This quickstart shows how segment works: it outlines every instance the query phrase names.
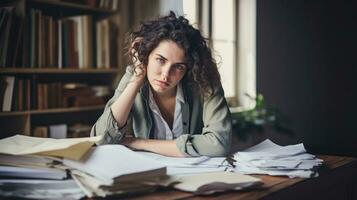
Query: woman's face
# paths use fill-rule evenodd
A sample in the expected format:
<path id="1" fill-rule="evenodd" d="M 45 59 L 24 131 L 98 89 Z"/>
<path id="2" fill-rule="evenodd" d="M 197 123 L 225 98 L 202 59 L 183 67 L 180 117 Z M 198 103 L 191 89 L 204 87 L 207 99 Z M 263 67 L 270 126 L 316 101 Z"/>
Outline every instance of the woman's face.
<path id="1" fill-rule="evenodd" d="M 187 70 L 187 63 L 185 63 L 185 53 L 183 49 L 178 46 L 175 42 L 168 40 L 162 40 L 159 44 L 149 55 L 147 70 L 147 78 L 152 88 L 153 92 L 161 96 L 172 95 L 176 94 L 176 87 L 185 74 Z"/>

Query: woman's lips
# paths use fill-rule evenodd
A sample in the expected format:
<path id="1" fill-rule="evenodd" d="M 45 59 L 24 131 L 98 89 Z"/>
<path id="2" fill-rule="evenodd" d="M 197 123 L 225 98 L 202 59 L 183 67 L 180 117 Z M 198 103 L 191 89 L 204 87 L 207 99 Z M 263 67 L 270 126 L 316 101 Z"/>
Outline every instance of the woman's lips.
<path id="1" fill-rule="evenodd" d="M 164 87 L 168 87 L 169 85 L 169 83 L 165 81 L 155 80 L 155 83 L 159 86 Z"/>

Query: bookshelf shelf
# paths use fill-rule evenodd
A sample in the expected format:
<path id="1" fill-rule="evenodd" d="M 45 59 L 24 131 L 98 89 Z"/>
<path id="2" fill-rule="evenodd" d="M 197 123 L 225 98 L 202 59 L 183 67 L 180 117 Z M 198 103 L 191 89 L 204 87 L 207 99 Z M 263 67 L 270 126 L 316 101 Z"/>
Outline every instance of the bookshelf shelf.
<path id="1" fill-rule="evenodd" d="M 72 69 L 66 68 L 68 69 L 50 68 L 0 68 L 0 73 L 3 74 L 52 74 L 69 74 L 67 73 L 74 74 L 113 74 L 118 73 L 120 72 L 118 68 L 100 69 Z"/>
<path id="2" fill-rule="evenodd" d="M 78 107 L 62 108 L 45 109 L 39 110 L 20 111 L 8 112 L 0 112 L 0 117 L 8 116 L 25 115 L 34 115 L 49 114 L 53 114 L 68 113 L 77 112 L 94 111 L 103 109 L 105 105 L 97 105 L 95 106 Z"/>
<path id="3" fill-rule="evenodd" d="M 40 0 L 26 0 L 30 3 L 35 6 L 38 5 L 42 7 L 47 7 L 51 9 L 55 8 L 56 9 L 65 9 L 68 11 L 75 11 L 80 14 L 100 14 L 109 15 L 113 14 L 118 11 L 114 10 L 106 9 L 102 8 L 98 8 L 86 5 L 79 4 L 75 3 L 58 1 Z"/>
<path id="4" fill-rule="evenodd" d="M 90 0 L 82 1 L 60 0 L 2 0 L 0 4 L 0 55 L 0 127 L 1 131 L 0 139 L 17 133 L 41 137 L 51 136 L 50 131 L 51 126 L 59 125 L 67 127 L 67 136 L 71 137 L 71 128 L 79 124 L 90 127 L 95 123 L 105 106 L 105 102 L 113 95 L 118 79 L 124 72 L 124 56 L 125 34 L 129 29 L 129 19 L 132 2 L 128 0 Z M 38 134 L 38 130 L 46 130 L 49 134 Z"/>

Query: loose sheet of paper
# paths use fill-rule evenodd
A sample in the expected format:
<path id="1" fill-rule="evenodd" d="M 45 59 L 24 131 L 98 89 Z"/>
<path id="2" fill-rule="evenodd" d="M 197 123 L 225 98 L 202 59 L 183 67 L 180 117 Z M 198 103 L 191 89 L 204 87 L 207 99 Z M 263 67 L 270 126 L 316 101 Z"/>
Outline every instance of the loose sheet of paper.
<path id="1" fill-rule="evenodd" d="M 21 135 L 17 135 L 0 140 L 0 153 L 6 154 L 17 155 L 27 155 L 31 154 L 49 156 L 54 156 L 67 158 L 75 160 L 79 160 L 90 148 L 94 143 L 100 141 L 102 137 L 100 136 L 95 137 L 79 138 L 58 139 L 48 138 L 44 138 L 32 137 Z"/>

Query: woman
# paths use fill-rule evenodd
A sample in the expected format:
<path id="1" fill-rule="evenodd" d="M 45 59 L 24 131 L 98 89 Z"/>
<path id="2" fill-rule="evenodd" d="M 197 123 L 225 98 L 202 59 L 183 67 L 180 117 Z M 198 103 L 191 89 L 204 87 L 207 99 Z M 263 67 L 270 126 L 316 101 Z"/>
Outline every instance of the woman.
<path id="1" fill-rule="evenodd" d="M 137 31 L 132 32 L 128 39 L 128 54 L 132 63 L 127 69 L 118 86 L 113 97 L 108 102 L 103 113 L 91 130 L 91 135 L 105 135 L 99 144 L 106 144 L 119 143 L 133 149 L 149 151 L 168 156 L 182 157 L 187 156 L 224 156 L 229 152 L 231 140 L 231 122 L 230 113 L 224 95 L 216 63 L 206 42 L 199 31 L 191 26 L 186 18 L 177 16 L 172 12 L 167 16 L 142 23 Z M 135 137 L 124 137 L 130 128 Z"/>

